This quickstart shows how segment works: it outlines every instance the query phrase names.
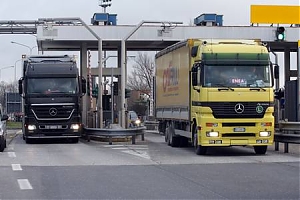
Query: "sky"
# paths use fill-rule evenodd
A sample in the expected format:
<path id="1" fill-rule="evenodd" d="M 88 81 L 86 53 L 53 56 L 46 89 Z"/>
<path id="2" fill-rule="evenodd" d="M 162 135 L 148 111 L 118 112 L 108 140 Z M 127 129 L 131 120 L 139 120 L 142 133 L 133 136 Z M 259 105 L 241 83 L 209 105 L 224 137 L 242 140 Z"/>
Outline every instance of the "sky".
<path id="1" fill-rule="evenodd" d="M 250 5 L 300 5 L 299 0 L 207 0 L 206 1 L 200 0 L 112 0 L 112 6 L 107 8 L 108 13 L 117 14 L 117 24 L 122 25 L 135 25 L 144 20 L 177 21 L 181 21 L 187 25 L 196 17 L 204 13 L 213 13 L 223 15 L 223 25 L 228 26 L 250 26 Z M 99 5 L 99 0 L 7 0 L 0 0 L 0 21 L 11 20 L 36 20 L 39 18 L 56 18 L 79 17 L 90 25 L 93 14 L 97 12 L 102 12 L 102 8 Z M 8 66 L 16 66 L 16 79 L 20 79 L 21 65 L 20 59 L 22 54 L 29 54 L 29 48 L 11 43 L 11 41 L 17 42 L 29 46 L 32 50 L 33 54 L 37 54 L 36 39 L 35 35 L 8 35 L 0 34 L 0 81 L 11 82 L 15 79 L 14 72 L 14 67 Z M 296 54 L 293 54 L 291 58 L 293 66 L 295 66 Z M 58 52 L 44 52 L 45 55 L 49 54 L 54 55 Z M 279 64 L 284 63 L 281 59 Z M 58 54 L 65 53 L 60 51 Z M 73 52 L 70 54 L 77 54 Z"/>

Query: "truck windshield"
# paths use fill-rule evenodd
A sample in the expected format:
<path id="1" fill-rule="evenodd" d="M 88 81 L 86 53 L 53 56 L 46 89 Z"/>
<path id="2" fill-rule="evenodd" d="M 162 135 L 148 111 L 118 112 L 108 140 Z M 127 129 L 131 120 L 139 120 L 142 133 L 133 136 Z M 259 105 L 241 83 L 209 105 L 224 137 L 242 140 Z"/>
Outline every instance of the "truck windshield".
<path id="1" fill-rule="evenodd" d="M 57 93 L 70 94 L 74 94 L 78 93 L 78 88 L 77 79 L 75 78 L 29 78 L 27 81 L 27 90 L 28 94 L 50 94 Z"/>
<path id="2" fill-rule="evenodd" d="M 205 87 L 219 87 L 220 85 L 228 87 L 272 87 L 271 71 L 270 66 L 209 66 L 205 65 L 203 74 L 204 80 L 203 78 L 203 83 Z"/>

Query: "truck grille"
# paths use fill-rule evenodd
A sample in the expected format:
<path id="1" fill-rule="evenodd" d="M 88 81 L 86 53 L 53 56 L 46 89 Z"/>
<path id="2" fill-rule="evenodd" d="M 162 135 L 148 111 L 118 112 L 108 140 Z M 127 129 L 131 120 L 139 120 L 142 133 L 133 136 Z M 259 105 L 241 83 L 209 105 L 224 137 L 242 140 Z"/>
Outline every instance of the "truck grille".
<path id="1" fill-rule="evenodd" d="M 270 103 L 266 102 L 263 103 L 259 102 L 212 102 L 208 103 L 201 103 L 201 106 L 207 106 L 211 108 L 213 112 L 213 116 L 216 118 L 263 118 L 264 115 L 266 110 L 270 105 Z"/>
<path id="2" fill-rule="evenodd" d="M 73 105 L 44 105 L 40 106 L 32 106 L 31 110 L 37 120 L 66 120 L 70 119 L 75 110 Z"/>

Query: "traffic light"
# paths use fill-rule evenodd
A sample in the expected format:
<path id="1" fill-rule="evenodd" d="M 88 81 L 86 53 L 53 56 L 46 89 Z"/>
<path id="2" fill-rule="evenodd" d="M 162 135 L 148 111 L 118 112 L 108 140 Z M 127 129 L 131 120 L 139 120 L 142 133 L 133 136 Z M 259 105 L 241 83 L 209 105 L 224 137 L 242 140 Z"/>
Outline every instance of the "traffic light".
<path id="1" fill-rule="evenodd" d="M 93 86 L 92 93 L 92 97 L 93 97 L 97 98 L 98 96 L 98 86 L 97 84 L 94 88 Z"/>
<path id="2" fill-rule="evenodd" d="M 283 27 L 277 27 L 276 32 L 276 41 L 285 41 L 285 28 Z"/>
<path id="3" fill-rule="evenodd" d="M 118 94 L 118 82 L 114 82 L 113 85 L 113 95 L 117 96 Z"/>
<path id="4" fill-rule="evenodd" d="M 131 94 L 131 90 L 129 89 L 125 89 L 125 98 L 130 98 Z"/>

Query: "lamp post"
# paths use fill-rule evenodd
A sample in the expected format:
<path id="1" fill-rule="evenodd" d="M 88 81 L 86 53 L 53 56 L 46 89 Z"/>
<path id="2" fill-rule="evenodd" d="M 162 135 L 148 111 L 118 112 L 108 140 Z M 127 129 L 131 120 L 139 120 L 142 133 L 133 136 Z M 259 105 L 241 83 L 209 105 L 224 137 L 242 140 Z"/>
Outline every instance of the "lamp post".
<path id="1" fill-rule="evenodd" d="M 157 21 L 145 21 L 143 20 L 131 31 L 122 39 L 121 44 L 121 86 L 121 125 L 124 129 L 125 127 L 125 103 L 126 105 L 125 99 L 126 76 L 126 68 L 127 70 L 126 61 L 126 42 L 142 25 L 147 23 L 154 24 L 174 24 L 178 25 L 179 24 L 183 24 L 183 22 L 175 22 Z"/>
<path id="2" fill-rule="evenodd" d="M 14 82 L 16 82 L 16 75 L 17 77 L 16 72 L 16 66 L 17 62 L 22 61 L 22 59 L 18 59 L 20 60 L 15 61 L 14 68 Z"/>
<path id="3" fill-rule="evenodd" d="M 15 66 L 7 66 L 5 67 L 0 68 L 0 80 L 1 78 L 1 73 L 3 69 L 5 69 L 10 68 Z"/>
<path id="4" fill-rule="evenodd" d="M 12 44 L 16 44 L 27 48 L 30 50 L 30 55 L 32 55 L 32 51 L 33 49 L 38 47 L 39 46 L 35 46 L 31 47 L 27 45 L 17 42 L 13 41 L 11 41 Z"/>

